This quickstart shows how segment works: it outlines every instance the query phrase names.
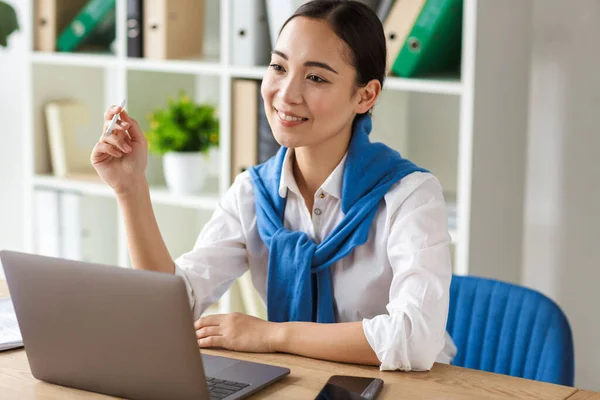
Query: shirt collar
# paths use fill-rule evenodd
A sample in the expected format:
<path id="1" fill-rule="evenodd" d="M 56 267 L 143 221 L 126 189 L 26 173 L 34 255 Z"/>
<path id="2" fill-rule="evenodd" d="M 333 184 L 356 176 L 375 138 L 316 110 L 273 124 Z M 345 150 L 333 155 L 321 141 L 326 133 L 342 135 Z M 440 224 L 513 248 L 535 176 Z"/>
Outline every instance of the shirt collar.
<path id="1" fill-rule="evenodd" d="M 279 195 L 282 197 L 286 197 L 288 189 L 297 195 L 302 196 L 295 180 L 293 172 L 294 149 L 287 149 L 283 163 L 279 189 Z M 341 194 L 343 178 L 343 174 L 347 156 L 347 152 L 340 162 L 321 186 L 317 193 L 318 195 L 321 191 L 336 198 L 341 200 Z"/>
<path id="2" fill-rule="evenodd" d="M 294 148 L 288 148 L 285 155 L 283 163 L 279 189 L 279 195 L 283 198 L 287 197 L 287 191 L 288 189 L 297 195 L 301 196 L 300 192 L 294 177 L 293 172 Z"/>

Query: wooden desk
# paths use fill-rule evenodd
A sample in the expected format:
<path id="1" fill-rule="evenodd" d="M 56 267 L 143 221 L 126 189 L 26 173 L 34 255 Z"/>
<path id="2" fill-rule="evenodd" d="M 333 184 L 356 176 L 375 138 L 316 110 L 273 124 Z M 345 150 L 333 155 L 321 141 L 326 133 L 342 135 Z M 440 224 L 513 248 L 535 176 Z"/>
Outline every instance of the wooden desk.
<path id="1" fill-rule="evenodd" d="M 253 399 L 313 399 L 330 376 L 336 374 L 378 377 L 384 380 L 384 388 L 379 398 L 384 399 L 537 399 L 566 399 L 585 400 L 600 399 L 600 394 L 582 391 L 572 388 L 446 365 L 436 364 L 430 372 L 381 372 L 375 367 L 343 364 L 278 353 L 270 354 L 239 353 L 222 350 L 207 350 L 203 353 L 284 366 L 291 369 L 291 374 L 282 380 L 268 387 L 251 397 Z M 40 399 L 107 399 L 113 397 L 63 387 L 36 380 L 31 374 L 25 351 L 22 349 L 0 352 L 0 398 L 5 399 L 17 399 L 21 400 Z M 0 280 L 0 297 L 8 296 L 8 292 L 4 281 Z"/>
<path id="2" fill-rule="evenodd" d="M 568 400 L 600 400 L 600 393 L 582 390 L 578 390 L 578 391 L 568 398 Z"/>

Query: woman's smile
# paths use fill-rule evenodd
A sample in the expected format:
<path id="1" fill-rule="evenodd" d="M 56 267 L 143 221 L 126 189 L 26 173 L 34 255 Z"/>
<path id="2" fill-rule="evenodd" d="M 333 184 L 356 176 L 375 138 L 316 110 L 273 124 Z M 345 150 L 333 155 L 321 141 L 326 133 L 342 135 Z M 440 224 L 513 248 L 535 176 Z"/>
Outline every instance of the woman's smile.
<path id="1" fill-rule="evenodd" d="M 293 127 L 299 125 L 308 120 L 309 119 L 297 115 L 290 112 L 285 112 L 278 109 L 274 107 L 273 108 L 277 115 L 277 119 L 280 124 L 285 127 Z"/>

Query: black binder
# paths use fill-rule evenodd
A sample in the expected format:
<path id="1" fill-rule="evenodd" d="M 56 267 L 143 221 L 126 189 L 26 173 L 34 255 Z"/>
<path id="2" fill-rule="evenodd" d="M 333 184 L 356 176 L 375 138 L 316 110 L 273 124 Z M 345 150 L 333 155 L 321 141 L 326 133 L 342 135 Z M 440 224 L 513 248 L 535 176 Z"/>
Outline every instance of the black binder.
<path id="1" fill-rule="evenodd" d="M 127 53 L 128 57 L 133 57 L 138 58 L 143 57 L 143 0 L 127 0 Z"/>

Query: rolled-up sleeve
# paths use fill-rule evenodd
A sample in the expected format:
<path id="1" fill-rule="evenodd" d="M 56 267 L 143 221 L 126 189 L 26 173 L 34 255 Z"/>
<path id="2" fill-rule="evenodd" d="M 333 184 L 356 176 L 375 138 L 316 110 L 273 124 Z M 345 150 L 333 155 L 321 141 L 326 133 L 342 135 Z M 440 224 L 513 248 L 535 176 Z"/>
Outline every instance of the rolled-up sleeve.
<path id="1" fill-rule="evenodd" d="M 380 370 L 422 371 L 430 369 L 436 361 L 449 362 L 455 353 L 455 348 L 446 330 L 449 301 L 449 289 L 452 273 L 450 250 L 450 236 L 448 232 L 446 206 L 438 180 L 433 178 L 426 181 L 399 204 L 391 219 L 387 251 L 393 274 L 389 295 L 389 302 L 386 307 L 388 314 L 378 315 L 370 319 L 363 319 L 363 329 L 367 340 L 381 362 Z"/>
<path id="2" fill-rule="evenodd" d="M 233 185 L 220 200 L 211 218 L 200 232 L 193 249 L 179 256 L 175 261 L 175 274 L 182 277 L 185 282 L 191 308 L 195 319 L 199 318 L 207 308 L 218 301 L 229 288 L 233 282 L 248 269 L 248 260 L 245 241 L 245 237 L 240 220 L 239 198 L 240 182 L 237 178 Z"/>

